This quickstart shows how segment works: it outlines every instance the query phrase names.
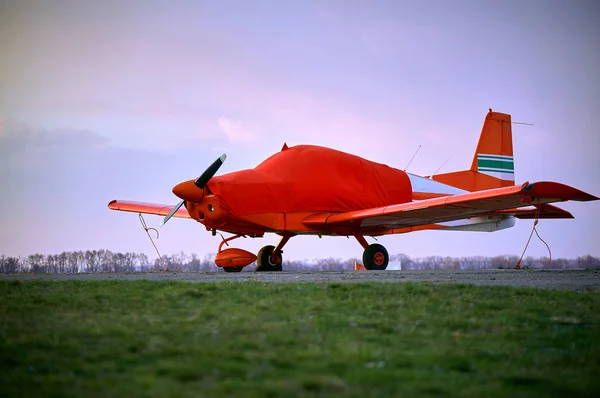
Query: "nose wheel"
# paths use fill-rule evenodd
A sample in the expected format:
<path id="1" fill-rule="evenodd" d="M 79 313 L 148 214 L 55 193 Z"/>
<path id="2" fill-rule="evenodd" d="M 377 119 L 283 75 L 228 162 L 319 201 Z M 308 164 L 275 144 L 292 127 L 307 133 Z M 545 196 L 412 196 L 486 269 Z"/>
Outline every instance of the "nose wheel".
<path id="1" fill-rule="evenodd" d="M 254 271 L 282 271 L 282 250 L 285 245 L 293 235 L 284 235 L 281 239 L 277 246 L 275 247 L 271 245 L 263 247 L 259 251 L 257 255 L 257 266 Z"/>
<path id="2" fill-rule="evenodd" d="M 274 254 L 275 247 L 271 245 L 264 247 L 260 249 L 257 255 L 257 267 L 254 271 L 282 271 L 282 253 L 283 252 L 279 251 Z"/>

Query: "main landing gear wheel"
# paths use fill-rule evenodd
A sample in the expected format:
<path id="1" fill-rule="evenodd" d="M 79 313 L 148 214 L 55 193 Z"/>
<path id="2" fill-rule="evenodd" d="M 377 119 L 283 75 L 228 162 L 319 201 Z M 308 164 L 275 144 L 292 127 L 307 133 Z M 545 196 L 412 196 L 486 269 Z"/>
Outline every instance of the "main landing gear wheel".
<path id="1" fill-rule="evenodd" d="M 237 272 L 241 272 L 243 268 L 244 267 L 241 266 L 237 267 L 222 267 L 224 271 L 230 273 Z"/>
<path id="2" fill-rule="evenodd" d="M 254 271 L 282 271 L 282 253 L 280 252 L 276 254 L 275 261 L 273 261 L 272 254 L 275 247 L 271 245 L 264 247 L 260 249 L 257 255 L 257 267 Z"/>
<path id="3" fill-rule="evenodd" d="M 371 244 L 364 250 L 363 255 L 363 263 L 364 267 L 368 270 L 385 270 L 389 262 L 389 256 L 387 251 L 383 245 L 377 244 Z"/>

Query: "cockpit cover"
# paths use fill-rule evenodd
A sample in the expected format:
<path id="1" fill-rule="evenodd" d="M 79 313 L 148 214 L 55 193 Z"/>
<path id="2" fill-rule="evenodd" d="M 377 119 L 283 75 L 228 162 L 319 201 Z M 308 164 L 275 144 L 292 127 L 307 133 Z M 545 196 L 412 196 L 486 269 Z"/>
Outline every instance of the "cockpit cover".
<path id="1" fill-rule="evenodd" d="M 209 189 L 225 201 L 234 215 L 246 215 L 260 213 L 310 211 L 344 212 L 409 202 L 412 196 L 411 185 L 406 173 L 400 170 L 328 148 L 306 145 L 300 145 L 284 150 L 273 155 L 253 169 L 235 172 L 212 178 L 208 184 Z"/>

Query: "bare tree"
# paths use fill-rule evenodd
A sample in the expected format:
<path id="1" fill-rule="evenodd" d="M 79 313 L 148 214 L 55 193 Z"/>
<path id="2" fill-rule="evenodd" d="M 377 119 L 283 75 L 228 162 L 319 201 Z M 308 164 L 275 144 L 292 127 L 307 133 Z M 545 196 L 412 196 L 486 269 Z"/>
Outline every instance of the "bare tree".
<path id="1" fill-rule="evenodd" d="M 38 253 L 38 254 L 29 255 L 27 258 L 26 263 L 27 261 L 27 267 L 30 272 L 46 272 L 46 260 L 44 255 Z"/>
<path id="2" fill-rule="evenodd" d="M 0 272 L 7 273 L 14 273 L 19 272 L 20 268 L 19 259 L 15 257 L 6 257 L 4 255 L 0 256 Z"/>

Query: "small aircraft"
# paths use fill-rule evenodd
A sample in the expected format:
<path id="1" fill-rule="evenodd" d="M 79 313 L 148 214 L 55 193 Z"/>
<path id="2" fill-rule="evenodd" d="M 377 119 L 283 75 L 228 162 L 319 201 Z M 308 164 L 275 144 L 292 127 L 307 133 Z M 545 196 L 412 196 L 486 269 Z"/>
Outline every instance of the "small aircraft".
<path id="1" fill-rule="evenodd" d="M 172 217 L 191 218 L 201 223 L 214 235 L 219 231 L 234 234 L 219 244 L 215 264 L 228 272 L 240 272 L 243 267 L 257 261 L 257 271 L 282 271 L 282 250 L 289 239 L 297 235 L 353 236 L 364 249 L 362 260 L 366 270 L 385 270 L 389 261 L 388 251 L 380 243 L 369 244 L 365 238 L 423 230 L 497 231 L 514 226 L 516 219 L 547 219 L 574 218 L 570 213 L 549 203 L 571 200 L 592 202 L 597 197 L 561 183 L 545 181 L 515 185 L 511 115 L 490 111 L 486 116 L 470 169 L 428 176 L 419 176 L 353 155 L 328 148 L 310 145 L 284 146 L 281 151 L 271 156 L 254 168 L 214 176 L 227 157 L 223 154 L 196 179 L 183 182 L 175 186 L 171 191 L 182 200 L 175 206 L 158 204 L 113 200 L 108 205 L 109 209 L 165 216 L 162 226 Z M 281 237 L 279 244 L 264 246 L 256 255 L 240 248 L 223 248 L 223 244 L 240 237 L 263 237 L 265 233 L 275 233 Z"/>

